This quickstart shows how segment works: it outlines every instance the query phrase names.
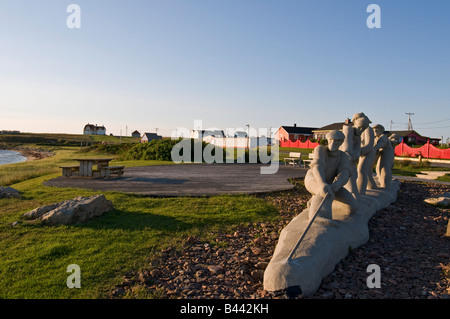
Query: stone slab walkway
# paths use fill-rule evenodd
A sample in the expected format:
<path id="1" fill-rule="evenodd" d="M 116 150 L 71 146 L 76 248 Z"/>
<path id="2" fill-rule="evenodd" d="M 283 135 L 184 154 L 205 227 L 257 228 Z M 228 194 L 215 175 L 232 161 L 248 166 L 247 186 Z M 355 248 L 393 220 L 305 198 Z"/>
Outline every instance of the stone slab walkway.
<path id="1" fill-rule="evenodd" d="M 293 189 L 293 184 L 289 182 L 287 178 L 297 178 L 304 177 L 307 170 L 303 168 L 280 165 L 277 174 L 260 174 L 261 167 L 269 165 L 255 164 L 180 164 L 178 165 L 162 165 L 125 168 L 124 176 L 117 178 L 107 178 L 65 177 L 61 176 L 44 182 L 44 186 L 67 187 L 72 187 L 104 191 L 118 191 L 128 193 L 159 196 L 207 196 L 223 194 L 251 194 Z"/>

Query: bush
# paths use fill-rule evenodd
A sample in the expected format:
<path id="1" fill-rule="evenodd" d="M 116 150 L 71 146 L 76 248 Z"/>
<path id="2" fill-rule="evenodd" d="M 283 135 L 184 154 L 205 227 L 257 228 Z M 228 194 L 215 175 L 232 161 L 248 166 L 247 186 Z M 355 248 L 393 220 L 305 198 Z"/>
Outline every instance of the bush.
<path id="1" fill-rule="evenodd" d="M 121 144 L 100 144 L 95 146 L 96 149 L 102 152 L 109 153 L 107 154 L 119 155 L 124 153 L 130 149 L 133 145 L 129 143 L 125 143 Z"/>
<path id="2" fill-rule="evenodd" d="M 393 162 L 395 166 L 401 168 L 406 168 L 419 169 L 432 167 L 429 161 L 415 162 L 407 160 L 397 160 Z"/>
<path id="3" fill-rule="evenodd" d="M 411 164 L 411 167 L 414 168 L 422 169 L 423 168 L 430 168 L 431 166 L 430 162 L 425 160 L 421 162 L 415 162 Z"/>
<path id="4" fill-rule="evenodd" d="M 134 144 L 131 148 L 126 150 L 120 157 L 121 160 L 149 160 L 172 161 L 171 153 L 174 146 L 178 144 L 181 140 L 162 139 L 164 140 L 154 140 L 147 143 Z M 184 143 L 189 143 L 191 144 L 180 144 L 177 146 L 185 146 L 179 154 L 182 156 L 184 155 L 189 158 L 190 162 L 194 160 L 194 152 L 196 143 L 201 143 L 202 152 L 208 143 L 197 141 L 193 139 L 188 140 L 184 140 Z M 190 147 L 190 154 L 187 155 L 182 153 Z"/>
<path id="5" fill-rule="evenodd" d="M 87 152 L 95 150 L 104 153 L 118 155 L 118 160 L 147 160 L 172 161 L 172 150 L 179 155 L 180 159 L 185 162 L 195 162 L 195 151 L 201 147 L 202 154 L 202 161 L 205 162 L 204 153 L 207 146 L 206 154 L 211 154 L 213 162 L 219 162 L 220 158 L 224 164 L 227 160 L 227 150 L 220 147 L 214 147 L 214 145 L 194 139 L 175 140 L 167 139 L 162 140 L 154 140 L 147 143 L 141 143 L 133 144 L 129 143 L 123 144 L 96 145 L 84 148 L 79 152 Z M 239 150 L 233 149 L 235 162 L 237 162 L 237 154 L 245 153 L 245 162 L 254 161 L 256 158 L 257 163 L 267 162 L 267 158 L 261 161 L 260 154 L 260 148 L 254 148 L 250 150 Z M 261 153 L 271 156 L 271 147 L 263 148 Z M 234 156 L 231 152 L 228 156 Z M 187 155 L 185 152 L 189 152 Z"/>
<path id="6" fill-rule="evenodd" d="M 411 161 L 407 160 L 395 160 L 394 162 L 394 166 L 399 167 L 407 167 L 411 165 Z"/>

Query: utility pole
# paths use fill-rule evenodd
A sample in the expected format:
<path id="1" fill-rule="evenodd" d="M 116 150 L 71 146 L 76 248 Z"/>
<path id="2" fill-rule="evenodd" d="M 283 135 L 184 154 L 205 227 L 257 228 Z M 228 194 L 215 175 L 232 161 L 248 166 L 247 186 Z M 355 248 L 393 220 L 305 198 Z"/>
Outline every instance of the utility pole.
<path id="1" fill-rule="evenodd" d="M 404 114 L 408 115 L 409 118 L 408 123 L 408 131 L 414 130 L 413 129 L 411 119 L 411 115 L 414 115 L 414 113 L 411 113 L 407 112 Z"/>

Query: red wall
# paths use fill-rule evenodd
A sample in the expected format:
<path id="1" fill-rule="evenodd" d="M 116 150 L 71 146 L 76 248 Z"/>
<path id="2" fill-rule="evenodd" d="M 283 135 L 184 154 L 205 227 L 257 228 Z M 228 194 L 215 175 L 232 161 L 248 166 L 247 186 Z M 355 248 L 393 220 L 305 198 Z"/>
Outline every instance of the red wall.
<path id="1" fill-rule="evenodd" d="M 446 159 L 450 159 L 450 149 L 440 149 L 436 147 L 428 142 L 428 143 L 419 148 L 412 148 L 403 142 L 395 147 L 395 156 L 403 156 L 416 157 L 420 154 L 425 158 Z"/>
<path id="2" fill-rule="evenodd" d="M 445 159 L 450 159 L 450 149 L 440 149 L 436 147 L 428 142 L 428 143 L 419 148 L 412 148 L 403 142 L 395 147 L 395 156 L 402 156 L 417 157 L 420 153 L 424 158 Z M 280 147 L 305 148 L 313 149 L 320 144 L 318 143 L 313 143 L 309 139 L 303 143 L 299 140 L 291 141 L 293 140 L 280 140 Z"/>
<path id="3" fill-rule="evenodd" d="M 305 141 L 307 142 L 301 142 L 299 139 L 294 141 L 289 140 L 280 140 L 280 147 L 302 148 L 313 149 L 320 144 L 318 143 L 314 143 L 309 140 L 309 138 Z"/>

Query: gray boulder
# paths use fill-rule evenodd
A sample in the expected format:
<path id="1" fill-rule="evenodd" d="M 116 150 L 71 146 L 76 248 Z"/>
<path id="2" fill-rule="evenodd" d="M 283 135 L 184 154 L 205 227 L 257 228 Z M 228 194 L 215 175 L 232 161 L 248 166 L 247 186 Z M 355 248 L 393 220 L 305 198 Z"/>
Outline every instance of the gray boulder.
<path id="1" fill-rule="evenodd" d="M 23 216 L 28 219 L 39 219 L 46 225 L 67 225 L 80 222 L 84 222 L 92 218 L 100 216 L 113 209 L 113 205 L 111 201 L 107 200 L 105 196 L 101 194 L 102 195 L 96 195 L 89 197 L 78 197 L 74 199 L 68 200 L 62 202 L 40 207 L 26 213 Z"/>
<path id="2" fill-rule="evenodd" d="M 431 204 L 431 205 L 435 205 L 443 207 L 450 207 L 450 194 L 449 192 L 445 192 L 436 196 L 428 198 L 424 200 L 425 202 Z"/>
<path id="3" fill-rule="evenodd" d="M 11 187 L 1 187 L 0 185 L 0 199 L 2 198 L 6 198 L 19 197 L 22 193 L 19 191 Z"/>
<path id="4" fill-rule="evenodd" d="M 51 204 L 49 205 L 39 207 L 35 209 L 24 214 L 23 215 L 24 218 L 29 219 L 36 219 L 41 217 L 45 214 L 51 211 L 61 205 L 61 204 L 66 202 L 67 201 L 64 202 Z"/>

